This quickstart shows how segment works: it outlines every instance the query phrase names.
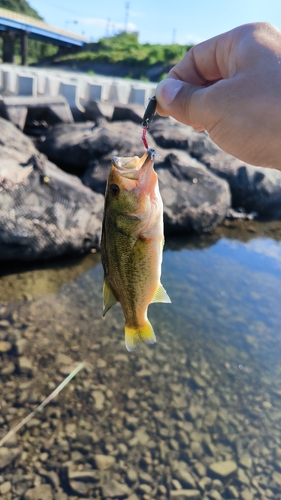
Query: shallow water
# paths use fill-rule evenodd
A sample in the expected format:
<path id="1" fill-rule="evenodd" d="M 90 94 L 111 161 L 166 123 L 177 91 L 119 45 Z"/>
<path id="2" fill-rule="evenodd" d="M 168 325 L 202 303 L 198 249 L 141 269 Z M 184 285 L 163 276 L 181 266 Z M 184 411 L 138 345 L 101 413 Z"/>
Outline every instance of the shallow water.
<path id="1" fill-rule="evenodd" d="M 247 500 L 258 498 L 277 498 L 281 489 L 281 335 L 281 224 L 248 223 L 218 230 L 210 235 L 167 241 L 163 262 L 162 281 L 172 300 L 172 304 L 154 304 L 149 307 L 149 318 L 154 326 L 158 341 L 155 346 L 140 346 L 135 353 L 127 353 L 124 345 L 123 330 L 124 321 L 120 307 L 116 306 L 101 320 L 102 296 L 102 270 L 98 253 L 80 259 L 26 270 L 4 266 L 0 283 L 0 313 L 5 322 L 0 325 L 0 340 L 9 340 L 15 347 L 0 358 L 2 400 L 0 437 L 46 397 L 79 360 L 87 359 L 88 365 L 38 418 L 35 424 L 20 430 L 17 443 L 22 446 L 16 467 L 10 466 L 0 473 L 4 479 L 13 482 L 16 474 L 35 475 L 28 487 L 47 482 L 43 471 L 53 470 L 60 475 L 58 490 L 66 492 L 67 497 L 118 498 L 108 494 L 107 485 L 113 489 L 111 479 L 127 484 L 131 491 L 122 496 L 126 498 L 134 492 L 137 498 L 241 498 Z M 116 463 L 100 474 L 98 484 L 80 478 L 80 485 L 74 484 L 68 471 L 65 475 L 62 470 L 86 471 L 96 469 L 96 454 L 112 455 Z M 230 460 L 234 462 L 234 471 L 226 475 L 210 470 L 211 463 Z M 25 339 L 22 355 L 32 362 L 31 369 L 21 369 L 14 342 Z M 193 496 L 175 496 L 175 491 L 179 488 L 197 490 Z M 17 498 L 14 487 L 11 498 Z M 191 473 L 188 480 L 183 471 Z"/>

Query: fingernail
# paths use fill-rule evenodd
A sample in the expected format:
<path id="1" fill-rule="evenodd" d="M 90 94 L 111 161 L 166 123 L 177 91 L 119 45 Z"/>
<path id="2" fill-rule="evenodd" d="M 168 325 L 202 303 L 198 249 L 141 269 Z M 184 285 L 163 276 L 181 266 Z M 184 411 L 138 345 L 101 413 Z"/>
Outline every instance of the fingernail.
<path id="1" fill-rule="evenodd" d="M 180 90 L 184 84 L 184 82 L 183 81 L 170 78 L 166 78 L 160 82 L 156 90 L 156 97 L 159 104 L 167 105 L 171 104 Z"/>

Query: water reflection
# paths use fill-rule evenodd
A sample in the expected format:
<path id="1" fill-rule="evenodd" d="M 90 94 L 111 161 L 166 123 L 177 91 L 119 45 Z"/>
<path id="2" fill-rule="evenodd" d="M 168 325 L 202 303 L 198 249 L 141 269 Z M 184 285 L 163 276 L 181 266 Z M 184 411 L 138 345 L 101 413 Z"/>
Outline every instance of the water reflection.
<path id="1" fill-rule="evenodd" d="M 231 498 L 251 499 L 278 498 L 281 485 L 281 389 L 280 346 L 281 304 L 280 223 L 264 225 L 252 222 L 247 225 L 234 223 L 211 234 L 167 242 L 163 265 L 163 284 L 172 299 L 172 305 L 152 304 L 149 309 L 149 316 L 157 334 L 158 343 L 154 346 L 141 346 L 134 354 L 125 352 L 123 329 L 124 320 L 120 307 L 116 306 L 101 320 L 102 269 L 97 256 L 91 256 L 69 267 L 44 270 L 44 282 L 55 282 L 54 287 L 37 285 L 42 269 L 4 276 L 1 281 L 1 302 L 0 341 L 10 342 L 12 347 L 1 359 L 1 433 L 15 423 L 38 403 L 60 382 L 76 362 L 86 358 L 89 364 L 34 423 L 21 431 L 17 441 L 25 446 L 18 452 L 17 467 L 9 466 L 2 473 L 13 480 L 16 474 L 21 478 L 21 488 L 48 483 L 54 491 L 56 486 L 48 479 L 53 471 L 57 476 L 57 492 L 65 491 L 68 497 L 149 499 L 190 498 L 218 499 Z M 9 279 L 13 280 L 14 294 L 5 299 L 5 291 Z M 30 300 L 20 301 L 26 283 Z"/>

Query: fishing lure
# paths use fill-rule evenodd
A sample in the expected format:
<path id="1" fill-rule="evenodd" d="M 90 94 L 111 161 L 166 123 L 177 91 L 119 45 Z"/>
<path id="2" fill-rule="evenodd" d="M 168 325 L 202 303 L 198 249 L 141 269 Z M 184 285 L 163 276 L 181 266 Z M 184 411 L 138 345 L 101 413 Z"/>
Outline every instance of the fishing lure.
<path id="1" fill-rule="evenodd" d="M 145 148 L 147 150 L 149 149 L 146 137 L 147 132 L 149 124 L 150 124 L 156 112 L 157 101 L 156 100 L 156 96 L 152 96 L 149 102 L 145 111 L 142 122 L 143 132 L 141 138 Z"/>

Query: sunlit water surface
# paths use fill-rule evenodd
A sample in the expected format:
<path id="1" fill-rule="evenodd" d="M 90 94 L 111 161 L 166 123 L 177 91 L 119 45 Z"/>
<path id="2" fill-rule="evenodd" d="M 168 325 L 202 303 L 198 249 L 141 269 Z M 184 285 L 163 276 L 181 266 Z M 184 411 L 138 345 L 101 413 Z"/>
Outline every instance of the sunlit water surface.
<path id="1" fill-rule="evenodd" d="M 81 260 L 62 262 L 34 269 L 5 268 L 0 283 L 1 316 L 12 324 L 0 330 L 2 340 L 12 339 L 14 329 L 27 339 L 28 347 L 23 355 L 32 361 L 32 373 L 21 373 L 17 366 L 18 358 L 14 350 L 0 358 L 4 372 L 1 379 L 3 390 L 1 438 L 7 429 L 30 411 L 60 383 L 78 361 L 86 359 L 88 364 L 50 406 L 60 411 L 60 418 L 56 419 L 50 410 L 39 415 L 39 429 L 25 428 L 20 431 L 17 441 L 26 443 L 19 465 L 25 473 L 41 460 L 42 442 L 51 442 L 42 466 L 56 470 L 70 459 L 75 470 L 87 470 L 95 467 L 94 454 L 113 455 L 117 461 L 106 477 L 126 482 L 138 498 L 168 498 L 176 487 L 172 480 L 178 478 L 181 486 L 188 489 L 192 487 L 179 479 L 179 462 L 184 462 L 192 475 L 201 498 L 205 495 L 200 477 L 217 478 L 208 468 L 214 462 L 232 460 L 240 468 L 225 478 L 219 476 L 221 498 L 230 498 L 236 487 L 240 498 L 277 498 L 281 487 L 281 399 L 281 260 L 280 225 L 269 228 L 249 223 L 249 229 L 238 230 L 229 228 L 214 234 L 167 242 L 163 260 L 162 281 L 172 300 L 172 304 L 154 304 L 149 307 L 149 317 L 157 335 L 157 344 L 153 346 L 140 346 L 135 353 L 127 353 L 124 343 L 123 316 L 119 306 L 114 307 L 101 320 L 103 272 L 98 254 L 90 255 Z M 96 442 L 77 445 L 80 429 L 97 434 Z M 90 483 L 86 498 L 97 498 L 102 490 Z M 140 488 L 142 484 L 150 481 L 142 476 L 143 472 L 149 473 L 153 480 L 151 491 Z M 128 482 L 128 468 L 136 470 L 138 479 L 135 484 Z M 62 482 L 62 486 L 70 497 L 76 493 Z M 6 374 L 5 367 L 15 365 L 14 373 Z M 205 490 L 212 489 L 214 484 L 210 483 Z M 61 441 L 69 443 L 64 447 L 60 445 Z"/>

